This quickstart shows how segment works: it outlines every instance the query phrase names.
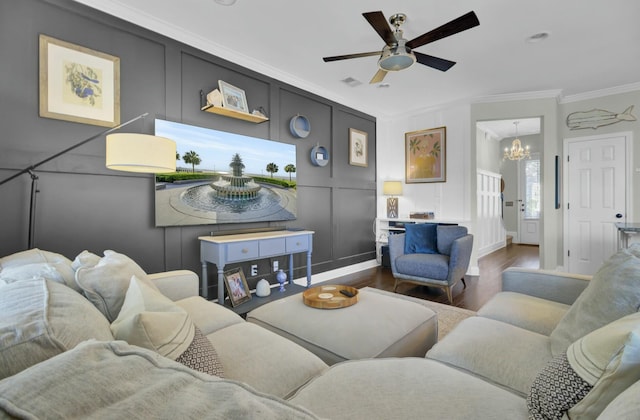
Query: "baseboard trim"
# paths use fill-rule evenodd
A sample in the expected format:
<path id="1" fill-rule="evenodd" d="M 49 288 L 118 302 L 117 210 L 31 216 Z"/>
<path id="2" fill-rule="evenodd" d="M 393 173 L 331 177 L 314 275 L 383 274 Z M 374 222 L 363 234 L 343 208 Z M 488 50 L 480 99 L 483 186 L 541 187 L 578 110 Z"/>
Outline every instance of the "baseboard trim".
<path id="1" fill-rule="evenodd" d="M 320 273 L 314 274 L 313 273 L 311 283 L 312 285 L 335 279 L 336 278 L 379 266 L 378 262 L 374 259 L 359 263 Z M 307 280 L 305 276 L 300 278 L 294 279 L 294 283 L 305 287 Z"/>

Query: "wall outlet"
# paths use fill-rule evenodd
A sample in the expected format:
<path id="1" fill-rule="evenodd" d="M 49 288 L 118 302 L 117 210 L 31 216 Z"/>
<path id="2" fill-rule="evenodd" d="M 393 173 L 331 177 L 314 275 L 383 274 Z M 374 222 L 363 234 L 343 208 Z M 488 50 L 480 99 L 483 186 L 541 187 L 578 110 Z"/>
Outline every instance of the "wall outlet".
<path id="1" fill-rule="evenodd" d="M 258 266 L 257 264 L 253 264 L 252 266 L 251 264 L 251 276 L 257 276 L 258 274 Z"/>
<path id="2" fill-rule="evenodd" d="M 278 260 L 274 260 L 273 263 L 273 270 L 274 272 L 278 271 L 279 267 L 279 262 Z"/>

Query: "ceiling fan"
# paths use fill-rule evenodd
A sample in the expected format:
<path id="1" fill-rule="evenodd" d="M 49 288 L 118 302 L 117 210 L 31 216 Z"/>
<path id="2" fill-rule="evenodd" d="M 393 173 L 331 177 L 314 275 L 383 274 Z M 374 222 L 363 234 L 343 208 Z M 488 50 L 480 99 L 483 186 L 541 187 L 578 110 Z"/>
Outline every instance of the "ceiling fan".
<path id="1" fill-rule="evenodd" d="M 412 51 L 416 48 L 474 27 L 480 25 L 476 14 L 472 11 L 409 41 L 403 38 L 403 31 L 399 28 L 406 21 L 406 15 L 402 13 L 393 14 L 388 20 L 395 29 L 392 29 L 387 23 L 384 14 L 380 11 L 362 13 L 364 17 L 385 42 L 382 51 L 377 51 L 328 57 L 322 58 L 326 62 L 380 55 L 378 65 L 379 69 L 370 82 L 371 84 L 381 82 L 389 71 L 398 71 L 409 67 L 416 62 L 445 72 L 453 66 L 455 62 L 414 51 Z"/>

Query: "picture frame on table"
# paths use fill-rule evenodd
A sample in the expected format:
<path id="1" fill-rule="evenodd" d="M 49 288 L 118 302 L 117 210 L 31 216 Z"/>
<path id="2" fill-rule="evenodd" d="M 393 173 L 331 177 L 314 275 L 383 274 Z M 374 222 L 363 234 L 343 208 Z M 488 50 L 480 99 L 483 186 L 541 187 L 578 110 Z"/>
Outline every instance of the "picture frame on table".
<path id="1" fill-rule="evenodd" d="M 245 93 L 245 91 L 230 84 L 221 80 L 218 81 L 220 91 L 222 95 L 222 102 L 224 107 L 230 109 L 242 112 L 249 113 L 249 111 Z"/>
<path id="2" fill-rule="evenodd" d="M 242 268 L 238 267 L 227 271 L 223 273 L 224 281 L 230 301 L 233 307 L 237 306 L 247 301 L 251 300 L 251 293 L 245 278 Z"/>
<path id="3" fill-rule="evenodd" d="M 41 34 L 39 38 L 39 115 L 42 117 L 108 127 L 114 127 L 120 125 L 120 61 L 118 57 L 77 45 Z"/>
<path id="4" fill-rule="evenodd" d="M 349 128 L 349 164 L 355 166 L 368 167 L 368 135 L 366 132 L 352 128 Z"/>
<path id="5" fill-rule="evenodd" d="M 405 133 L 405 169 L 406 183 L 421 183 L 442 182 L 446 182 L 446 126 L 409 132 Z"/>

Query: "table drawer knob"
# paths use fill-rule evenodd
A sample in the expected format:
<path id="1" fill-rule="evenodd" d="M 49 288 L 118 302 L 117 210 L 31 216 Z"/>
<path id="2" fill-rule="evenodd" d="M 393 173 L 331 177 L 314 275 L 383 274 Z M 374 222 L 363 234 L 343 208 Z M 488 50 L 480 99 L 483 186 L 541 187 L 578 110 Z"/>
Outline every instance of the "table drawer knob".
<path id="1" fill-rule="evenodd" d="M 240 251 L 244 254 L 245 254 L 249 252 L 250 251 L 246 248 L 244 248 Z"/>

